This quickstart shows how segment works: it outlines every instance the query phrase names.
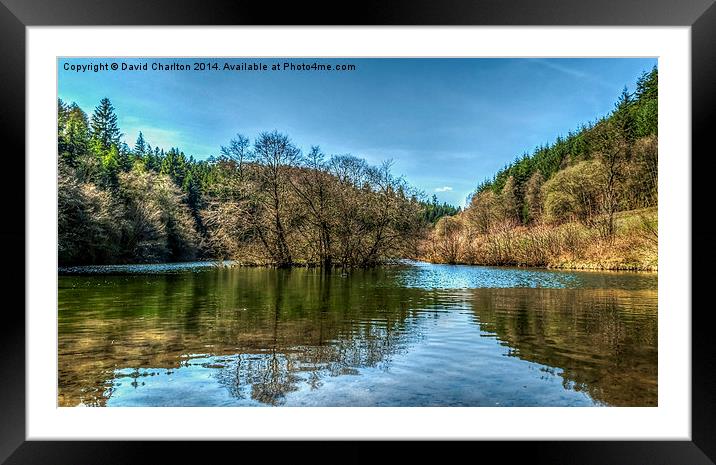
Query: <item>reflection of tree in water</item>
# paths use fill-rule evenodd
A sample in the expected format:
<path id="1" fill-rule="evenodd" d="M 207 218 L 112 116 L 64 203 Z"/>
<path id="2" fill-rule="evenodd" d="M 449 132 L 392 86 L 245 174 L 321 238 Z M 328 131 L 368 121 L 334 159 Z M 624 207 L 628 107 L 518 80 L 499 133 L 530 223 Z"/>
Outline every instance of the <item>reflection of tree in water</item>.
<path id="1" fill-rule="evenodd" d="M 436 300 L 424 291 L 386 286 L 383 272 L 374 270 L 358 271 L 349 277 L 312 270 L 247 269 L 243 268 L 157 277 L 138 276 L 62 277 L 69 283 L 61 289 L 61 305 L 72 310 L 60 313 L 59 368 L 60 405 L 94 404 L 103 405 L 112 393 L 117 376 L 125 377 L 124 369 L 176 369 L 187 363 L 186 355 L 205 354 L 230 361 L 213 367 L 233 395 L 270 404 L 277 403 L 302 380 L 317 389 L 325 377 L 353 373 L 361 367 L 380 367 L 411 340 L 420 336 L 411 320 Z"/>
<path id="2" fill-rule="evenodd" d="M 59 405 L 104 405 L 118 383 L 143 382 L 129 373 L 160 369 L 173 370 L 187 364 L 187 355 L 207 354 L 217 379 L 234 397 L 274 405 L 283 403 L 286 394 L 302 387 L 319 389 L 327 377 L 353 374 L 366 367 L 385 369 L 394 357 L 422 337 L 424 319 L 437 316 L 437 309 L 472 307 L 482 330 L 495 335 L 513 356 L 556 368 L 566 387 L 587 392 L 594 400 L 611 405 L 656 404 L 657 347 L 656 291 L 540 289 L 491 289 L 434 291 L 403 287 L 385 270 L 356 271 L 348 277 L 312 270 L 283 270 L 242 268 L 165 276 L 60 277 L 59 356 Z"/>
<path id="3" fill-rule="evenodd" d="M 472 306 L 482 329 L 495 334 L 502 344 L 509 348 L 508 355 L 560 369 L 565 388 L 586 392 L 596 401 L 609 405 L 657 405 L 657 346 L 656 291 L 584 290 L 553 289 L 482 289 L 473 291 Z"/>
<path id="4" fill-rule="evenodd" d="M 409 340 L 419 337 L 409 316 L 410 291 L 404 290 L 394 294 L 395 289 L 371 290 L 371 300 L 366 302 L 365 289 L 359 290 L 350 282 L 334 275 L 321 273 L 311 295 L 310 321 L 280 317 L 296 310 L 295 301 L 286 297 L 291 295 L 291 272 L 277 275 L 273 286 L 272 305 L 274 312 L 270 349 L 263 353 L 239 355 L 231 365 L 217 374 L 217 378 L 238 398 L 244 398 L 250 391 L 250 397 L 260 402 L 275 405 L 282 403 L 286 393 L 297 390 L 302 381 L 313 389 L 320 388 L 323 377 L 356 374 L 361 367 L 387 367 L 393 355 L 404 349 Z M 346 319 L 346 312 L 353 317 Z"/>
<path id="5" fill-rule="evenodd" d="M 239 399 L 251 398 L 262 403 L 273 405 L 283 404 L 285 394 L 299 389 L 301 382 L 313 389 L 320 389 L 326 376 L 357 375 L 360 368 L 373 367 L 387 370 L 393 356 L 406 350 L 409 343 L 419 336 L 419 332 L 407 331 L 405 325 L 402 330 L 389 331 L 385 328 L 373 327 L 368 328 L 360 334 L 344 334 L 323 345 L 289 347 L 282 349 L 272 349 L 266 353 L 243 353 L 230 358 L 225 366 L 216 373 L 216 377 L 229 391 L 231 395 Z"/>
<path id="6" fill-rule="evenodd" d="M 226 386 L 232 396 L 238 399 L 244 399 L 248 396 L 245 388 L 249 388 L 249 396 L 256 401 L 272 405 L 277 405 L 286 393 L 297 390 L 297 384 L 300 379 L 294 372 L 291 360 L 274 351 L 270 355 L 252 354 L 240 354 L 224 368 L 219 371 L 216 376 L 220 383 Z"/>

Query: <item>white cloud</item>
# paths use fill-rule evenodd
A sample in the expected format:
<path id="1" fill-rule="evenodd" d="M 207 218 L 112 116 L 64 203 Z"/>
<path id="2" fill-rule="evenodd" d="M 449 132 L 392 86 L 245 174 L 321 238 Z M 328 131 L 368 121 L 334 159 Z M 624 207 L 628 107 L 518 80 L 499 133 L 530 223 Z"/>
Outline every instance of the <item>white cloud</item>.
<path id="1" fill-rule="evenodd" d="M 536 59 L 535 62 L 568 75 L 574 78 L 579 79 L 590 80 L 599 84 L 607 88 L 612 89 L 612 85 L 604 80 L 593 74 L 587 73 L 572 67 L 563 65 L 558 59 L 556 60 Z"/>
<path id="2" fill-rule="evenodd" d="M 441 187 L 435 188 L 435 192 L 448 192 L 453 190 L 453 188 L 449 186 L 445 186 Z"/>

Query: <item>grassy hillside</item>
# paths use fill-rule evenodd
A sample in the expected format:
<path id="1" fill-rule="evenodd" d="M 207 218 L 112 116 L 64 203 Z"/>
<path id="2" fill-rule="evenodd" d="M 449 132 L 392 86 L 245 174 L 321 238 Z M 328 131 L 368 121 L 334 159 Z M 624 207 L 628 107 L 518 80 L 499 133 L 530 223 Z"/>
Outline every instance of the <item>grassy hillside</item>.
<path id="1" fill-rule="evenodd" d="M 513 227 L 496 230 L 489 234 L 470 234 L 469 225 L 462 217 L 456 216 L 442 223 L 441 227 L 423 246 L 421 258 L 436 263 L 455 263 L 497 266 L 501 265 L 572 269 L 658 271 L 657 212 L 656 207 L 618 213 L 615 223 L 615 232 L 611 238 L 602 237 L 598 231 L 577 222 Z"/>
<path id="2" fill-rule="evenodd" d="M 569 134 L 566 138 L 558 137 L 553 144 L 536 148 L 532 155 L 523 155 L 477 186 L 466 209 L 456 215 L 440 218 L 419 252 L 422 259 L 442 263 L 531 266 L 582 269 L 657 270 L 658 136 L 658 74 L 655 68 L 639 77 L 634 94 L 623 91 L 610 115 Z"/>

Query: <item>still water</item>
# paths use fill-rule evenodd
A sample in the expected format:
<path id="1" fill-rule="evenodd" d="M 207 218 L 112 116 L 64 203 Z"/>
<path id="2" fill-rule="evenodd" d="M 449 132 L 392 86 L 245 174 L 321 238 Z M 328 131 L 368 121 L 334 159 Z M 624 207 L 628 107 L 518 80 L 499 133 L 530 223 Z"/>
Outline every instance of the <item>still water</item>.
<path id="1" fill-rule="evenodd" d="M 58 404 L 62 406 L 617 406 L 657 406 L 657 274 L 574 272 L 425 264 L 416 262 L 346 274 L 312 269 L 279 270 L 264 268 L 219 267 L 206 262 L 190 264 L 148 265 L 63 269 L 59 275 Z"/>

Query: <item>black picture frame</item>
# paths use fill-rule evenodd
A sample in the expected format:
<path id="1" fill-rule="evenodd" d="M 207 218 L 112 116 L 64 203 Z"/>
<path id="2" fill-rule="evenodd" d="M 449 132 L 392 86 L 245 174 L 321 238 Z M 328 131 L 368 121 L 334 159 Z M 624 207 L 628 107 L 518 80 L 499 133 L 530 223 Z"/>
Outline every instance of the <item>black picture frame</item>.
<path id="1" fill-rule="evenodd" d="M 713 151 L 710 131 L 716 122 L 716 7 L 713 0 L 509 0 L 440 0 L 364 1 L 348 4 L 320 1 L 308 3 L 231 1 L 157 0 L 145 3 L 140 0 L 0 0 L 0 131 L 3 137 L 3 219 L 0 223 L 0 237 L 6 246 L 6 264 L 0 272 L 6 296 L 18 296 L 15 306 L 7 298 L 0 333 L 0 463 L 108 464 L 150 461 L 157 463 L 184 462 L 195 452 L 213 455 L 241 450 L 243 458 L 266 450 L 266 443 L 206 442 L 26 441 L 25 398 L 25 323 L 24 309 L 25 270 L 25 178 L 18 173 L 25 173 L 25 81 L 26 26 L 137 25 L 550 25 L 581 26 L 606 25 L 653 26 L 691 26 L 692 105 L 692 154 L 690 161 L 692 172 L 692 248 L 701 251 L 692 260 L 692 300 L 692 441 L 550 441 L 480 442 L 479 455 L 486 458 L 494 453 L 504 461 L 557 464 L 564 463 L 590 464 L 613 463 L 713 464 L 716 459 L 716 352 L 711 342 L 708 305 L 697 306 L 695 299 L 707 287 L 708 272 L 696 273 L 700 265 L 707 265 L 712 254 L 706 241 L 714 235 L 697 213 L 709 210 L 709 196 L 697 195 L 693 187 L 708 186 L 704 158 Z M 377 443 L 334 443 L 323 444 L 320 455 L 338 460 L 362 461 L 371 457 Z M 311 443 L 290 442 L 271 449 L 287 456 L 315 458 Z M 411 443 L 412 453 L 423 453 L 426 443 Z M 699 161 L 700 169 L 694 169 L 694 161 Z M 471 443 L 462 443 L 463 447 L 476 447 Z M 690 311 L 685 308 L 668 311 Z"/>

